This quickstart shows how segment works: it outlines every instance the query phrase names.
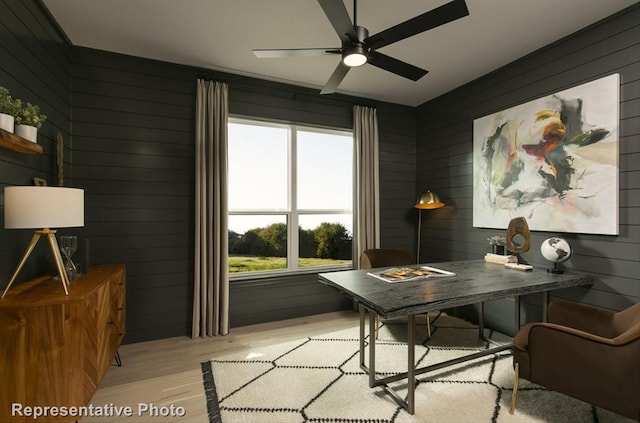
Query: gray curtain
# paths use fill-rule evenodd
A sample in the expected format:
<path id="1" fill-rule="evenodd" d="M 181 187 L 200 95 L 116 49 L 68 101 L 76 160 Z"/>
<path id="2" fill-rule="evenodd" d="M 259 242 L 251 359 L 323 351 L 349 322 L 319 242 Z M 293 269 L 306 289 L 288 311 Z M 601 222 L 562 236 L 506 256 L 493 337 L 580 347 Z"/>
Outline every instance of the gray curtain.
<path id="1" fill-rule="evenodd" d="M 358 258 L 365 249 L 374 248 L 379 248 L 380 244 L 379 187 L 379 173 L 378 128 L 376 108 L 362 106 L 354 106 L 353 112 L 356 168 L 356 199 L 354 257 Z M 355 262 L 360 263 L 357 258 Z"/>
<path id="2" fill-rule="evenodd" d="M 198 79 L 197 84 L 195 145 L 195 187 L 195 256 L 192 337 L 223 335 L 229 332 L 229 288 L 227 264 L 228 251 L 227 192 L 227 126 L 228 114 L 227 85 L 221 82 L 207 81 Z"/>

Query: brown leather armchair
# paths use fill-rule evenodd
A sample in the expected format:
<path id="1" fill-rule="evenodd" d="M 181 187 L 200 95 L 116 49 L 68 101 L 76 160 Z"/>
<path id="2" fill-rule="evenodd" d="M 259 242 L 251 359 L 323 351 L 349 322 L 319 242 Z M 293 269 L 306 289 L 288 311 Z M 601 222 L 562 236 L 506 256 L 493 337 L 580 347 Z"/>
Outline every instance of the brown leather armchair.
<path id="1" fill-rule="evenodd" d="M 616 313 L 576 303 L 560 301 L 549 304 L 547 323 L 530 323 L 520 328 L 513 341 L 513 361 L 516 374 L 511 406 L 511 414 L 515 407 L 519 377 L 537 384 L 633 419 L 640 420 L 640 303 Z"/>
<path id="2" fill-rule="evenodd" d="M 393 248 L 379 248 L 375 249 L 368 249 L 363 252 L 360 257 L 360 269 L 366 269 L 383 267 L 402 266 L 406 266 L 416 264 L 412 255 L 409 251 L 403 249 Z M 431 336 L 430 317 L 428 312 L 426 318 L 427 332 L 429 337 Z M 376 327 L 378 326 L 379 317 L 376 315 Z M 376 328 L 376 339 L 378 333 Z"/>
<path id="3" fill-rule="evenodd" d="M 412 255 L 408 250 L 393 248 L 379 248 L 375 249 L 368 249 L 363 252 L 360 257 L 360 268 L 364 269 L 395 266 L 404 266 L 416 264 Z"/>

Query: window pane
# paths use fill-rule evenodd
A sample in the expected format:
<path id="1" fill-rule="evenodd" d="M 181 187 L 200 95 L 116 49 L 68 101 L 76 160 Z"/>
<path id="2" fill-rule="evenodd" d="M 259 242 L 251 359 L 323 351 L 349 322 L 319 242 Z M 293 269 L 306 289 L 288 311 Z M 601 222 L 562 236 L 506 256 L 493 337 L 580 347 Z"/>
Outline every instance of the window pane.
<path id="1" fill-rule="evenodd" d="M 229 273 L 249 272 L 282 269 L 287 269 L 287 220 L 285 215 L 229 215 Z"/>
<path id="2" fill-rule="evenodd" d="M 288 208 L 288 132 L 287 128 L 229 123 L 228 128 L 228 205 L 230 210 L 282 210 Z"/>
<path id="3" fill-rule="evenodd" d="M 349 131 L 326 130 L 238 119 L 229 123 L 228 153 L 229 261 L 230 274 L 285 270 L 347 264 L 351 264 L 353 189 L 353 137 Z M 291 151 L 296 152 L 294 157 L 290 156 Z"/>
<path id="4" fill-rule="evenodd" d="M 350 264 L 352 259 L 352 214 L 341 214 L 337 215 L 299 215 L 299 259 L 298 264 L 299 268 L 340 264 Z"/>
<path id="5" fill-rule="evenodd" d="M 297 139 L 298 181 L 297 197 L 299 209 L 316 210 L 352 210 L 353 198 L 353 141 L 352 136 L 305 131 L 298 131 Z"/>

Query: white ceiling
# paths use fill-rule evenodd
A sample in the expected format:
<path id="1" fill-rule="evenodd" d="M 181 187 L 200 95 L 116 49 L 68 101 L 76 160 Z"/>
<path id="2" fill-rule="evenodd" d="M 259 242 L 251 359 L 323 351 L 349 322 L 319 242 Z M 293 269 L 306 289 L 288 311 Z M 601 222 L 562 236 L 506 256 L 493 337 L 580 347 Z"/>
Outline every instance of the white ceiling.
<path id="1" fill-rule="evenodd" d="M 255 48 L 287 48 L 340 47 L 340 41 L 316 0 L 42 0 L 71 41 L 75 45 L 293 84 L 321 89 L 339 62 L 339 56 L 257 59 L 251 51 Z M 413 106 L 418 105 L 475 79 L 637 2 L 632 0 L 466 0 L 471 15 L 382 48 L 380 52 L 428 70 L 428 74 L 416 83 L 369 65 L 351 70 L 338 89 L 340 93 Z M 446 3 L 449 0 L 360 0 L 358 4 L 357 23 L 367 28 L 371 35 Z M 354 0 L 345 0 L 346 8 L 352 13 Z"/>

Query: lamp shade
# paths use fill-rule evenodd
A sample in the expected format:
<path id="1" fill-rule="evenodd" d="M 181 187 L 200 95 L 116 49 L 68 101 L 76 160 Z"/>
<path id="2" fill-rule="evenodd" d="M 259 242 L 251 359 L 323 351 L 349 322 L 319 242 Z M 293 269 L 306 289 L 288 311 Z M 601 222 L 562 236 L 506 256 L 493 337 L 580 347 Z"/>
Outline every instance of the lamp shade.
<path id="1" fill-rule="evenodd" d="M 81 189 L 62 187 L 15 186 L 13 187 L 5 187 L 4 191 L 5 207 L 5 229 L 30 229 L 76 227 L 84 226 L 84 190 Z"/>
<path id="2" fill-rule="evenodd" d="M 435 209 L 440 208 L 446 205 L 439 199 L 438 195 L 434 193 L 429 190 L 426 190 L 419 196 L 414 207 L 418 209 Z"/>

